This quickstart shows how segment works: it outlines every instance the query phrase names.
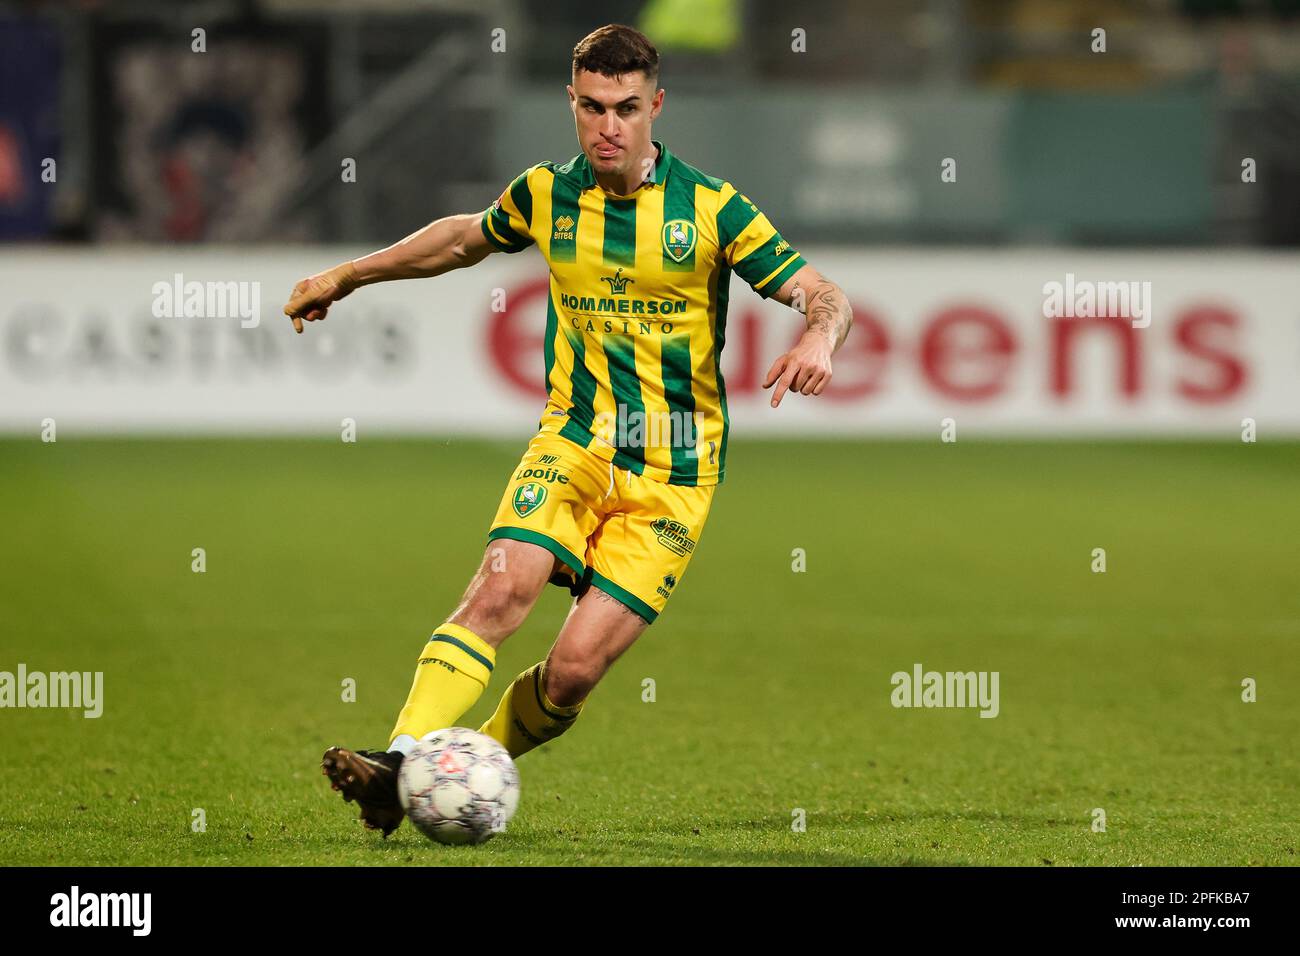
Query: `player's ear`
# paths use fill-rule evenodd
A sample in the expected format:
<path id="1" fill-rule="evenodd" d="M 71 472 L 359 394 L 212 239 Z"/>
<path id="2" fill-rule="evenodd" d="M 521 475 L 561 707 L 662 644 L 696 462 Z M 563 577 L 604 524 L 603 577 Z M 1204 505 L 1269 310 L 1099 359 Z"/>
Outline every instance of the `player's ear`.
<path id="1" fill-rule="evenodd" d="M 656 91 L 652 101 L 651 106 L 650 117 L 652 120 L 658 117 L 662 110 L 662 106 L 665 90 L 661 88 Z"/>

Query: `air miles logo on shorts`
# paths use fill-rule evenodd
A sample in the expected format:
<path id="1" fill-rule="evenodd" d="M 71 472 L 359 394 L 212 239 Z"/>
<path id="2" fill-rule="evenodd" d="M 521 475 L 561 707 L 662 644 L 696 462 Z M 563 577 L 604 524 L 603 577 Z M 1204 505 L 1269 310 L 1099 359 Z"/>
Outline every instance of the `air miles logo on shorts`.
<path id="1" fill-rule="evenodd" d="M 651 528 L 659 543 L 678 555 L 686 555 L 692 552 L 696 543 L 689 535 L 689 527 L 667 516 L 656 519 L 652 524 Z"/>
<path id="2" fill-rule="evenodd" d="M 674 219 L 665 223 L 662 232 L 663 247 L 668 256 L 675 262 L 680 263 L 688 256 L 695 247 L 697 235 L 697 230 L 695 224 L 683 219 Z"/>
<path id="3" fill-rule="evenodd" d="M 514 510 L 521 518 L 526 517 L 543 504 L 547 496 L 547 491 L 545 487 L 535 482 L 528 482 L 518 487 L 513 496 L 512 502 Z"/>

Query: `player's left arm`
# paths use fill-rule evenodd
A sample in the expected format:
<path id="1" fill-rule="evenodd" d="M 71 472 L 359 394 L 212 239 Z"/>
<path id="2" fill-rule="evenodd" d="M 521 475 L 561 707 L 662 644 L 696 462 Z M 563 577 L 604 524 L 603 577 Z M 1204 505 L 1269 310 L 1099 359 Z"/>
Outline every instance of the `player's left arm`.
<path id="1" fill-rule="evenodd" d="M 804 264 L 773 294 L 773 298 L 805 314 L 808 327 L 794 348 L 777 358 L 764 380 L 763 388 L 775 386 L 770 405 L 777 408 L 788 389 L 803 395 L 820 395 L 832 377 L 831 356 L 845 341 L 853 320 L 851 307 L 842 289 L 808 264 Z"/>

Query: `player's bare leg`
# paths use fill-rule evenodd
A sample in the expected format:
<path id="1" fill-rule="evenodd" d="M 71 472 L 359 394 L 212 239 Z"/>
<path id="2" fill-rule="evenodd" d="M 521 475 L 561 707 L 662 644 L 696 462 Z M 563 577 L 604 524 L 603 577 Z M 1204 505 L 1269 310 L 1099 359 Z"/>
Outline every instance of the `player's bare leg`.
<path id="1" fill-rule="evenodd" d="M 593 586 L 577 599 L 546 659 L 520 674 L 503 695 L 494 714 L 479 730 L 502 743 L 515 758 L 564 733 L 575 721 L 586 698 L 615 661 L 646 630 L 646 621 L 618 600 Z"/>
<path id="2" fill-rule="evenodd" d="M 544 690 L 548 698 L 560 707 L 571 707 L 582 702 L 618 659 L 646 629 L 648 622 L 618 600 L 592 585 L 575 603 L 546 659 Z"/>
<path id="3" fill-rule="evenodd" d="M 557 565 L 550 552 L 534 544 L 509 540 L 490 541 L 480 566 L 448 622 L 471 631 L 495 650 L 526 618 Z M 361 819 L 367 828 L 381 830 L 385 837 L 399 825 L 404 814 L 398 798 L 397 781 L 403 754 L 394 750 L 353 750 L 333 746 L 323 755 L 322 770 L 335 790 L 340 791 L 348 802 L 356 801 L 361 809 Z M 402 714 L 406 715 L 416 696 L 415 687 Z"/>
<path id="4" fill-rule="evenodd" d="M 551 553 L 538 545 L 504 538 L 489 542 L 482 562 L 449 621 L 471 629 L 496 649 L 523 623 L 559 563 Z"/>

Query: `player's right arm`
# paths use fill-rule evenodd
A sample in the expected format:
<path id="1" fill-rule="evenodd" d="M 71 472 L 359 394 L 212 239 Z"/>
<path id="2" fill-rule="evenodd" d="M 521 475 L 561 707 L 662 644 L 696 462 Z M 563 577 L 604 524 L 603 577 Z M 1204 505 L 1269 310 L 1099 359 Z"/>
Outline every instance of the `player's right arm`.
<path id="1" fill-rule="evenodd" d="M 303 332 L 303 321 L 324 320 L 330 306 L 360 286 L 390 280 L 436 276 L 452 270 L 474 265 L 496 249 L 479 226 L 484 214 L 451 215 L 435 221 L 389 247 L 358 259 L 345 262 L 298 282 L 283 312 L 291 318 L 296 333 Z"/>

